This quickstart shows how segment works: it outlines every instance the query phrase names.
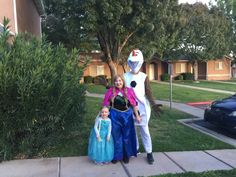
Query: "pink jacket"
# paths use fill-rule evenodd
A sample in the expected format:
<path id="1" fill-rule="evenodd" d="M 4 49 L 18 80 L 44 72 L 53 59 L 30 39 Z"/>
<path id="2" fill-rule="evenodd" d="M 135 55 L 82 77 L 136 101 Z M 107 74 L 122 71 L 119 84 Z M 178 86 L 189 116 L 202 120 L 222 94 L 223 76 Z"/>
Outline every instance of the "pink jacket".
<path id="1" fill-rule="evenodd" d="M 132 106 L 137 106 L 136 97 L 136 96 L 132 88 L 130 88 L 126 87 L 127 91 L 126 95 L 124 92 L 124 89 L 118 90 L 120 89 L 116 88 L 115 92 L 115 96 L 114 94 L 115 97 L 120 91 L 122 94 L 127 96 L 127 98 Z M 105 94 L 105 96 L 103 102 L 103 106 L 108 106 L 110 105 L 110 101 L 113 97 L 113 88 L 115 87 L 111 87 L 110 90 L 109 88 Z"/>

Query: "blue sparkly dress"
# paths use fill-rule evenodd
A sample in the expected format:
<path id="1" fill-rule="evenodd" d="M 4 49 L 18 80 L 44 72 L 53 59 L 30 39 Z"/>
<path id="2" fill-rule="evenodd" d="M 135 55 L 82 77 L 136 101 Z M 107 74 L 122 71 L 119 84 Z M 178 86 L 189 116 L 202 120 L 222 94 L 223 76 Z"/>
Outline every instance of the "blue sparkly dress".
<path id="1" fill-rule="evenodd" d="M 89 139 L 88 154 L 89 159 L 97 163 L 104 163 L 111 162 L 114 156 L 114 145 L 113 138 L 111 134 L 111 121 L 109 118 L 105 119 L 100 118 L 102 117 L 97 117 L 95 121 L 95 124 L 91 131 Z M 99 135 L 101 139 L 101 141 L 99 141 L 98 142 L 97 135 Z M 110 137 L 110 141 L 107 141 L 107 138 Z"/>

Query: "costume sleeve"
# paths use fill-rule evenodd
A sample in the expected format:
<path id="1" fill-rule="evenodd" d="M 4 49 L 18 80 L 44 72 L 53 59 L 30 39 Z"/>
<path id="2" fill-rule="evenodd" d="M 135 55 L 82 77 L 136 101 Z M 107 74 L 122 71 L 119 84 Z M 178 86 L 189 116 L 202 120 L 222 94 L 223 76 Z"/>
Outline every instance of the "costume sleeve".
<path id="1" fill-rule="evenodd" d="M 134 88 L 128 88 L 129 100 L 131 105 L 133 106 L 137 106 L 137 100 L 136 102 L 137 98 L 133 89 Z"/>
<path id="2" fill-rule="evenodd" d="M 111 120 L 109 118 L 109 122 L 108 133 L 107 137 L 109 137 L 110 139 L 112 127 Z"/>
<path id="3" fill-rule="evenodd" d="M 151 105 L 151 106 L 155 105 L 155 102 L 153 97 L 152 94 L 150 83 L 148 77 L 146 77 L 145 81 L 144 85 L 145 83 L 145 94 L 147 98 Z"/>
<path id="4" fill-rule="evenodd" d="M 112 92 L 113 88 L 111 86 L 110 90 L 109 88 L 105 94 L 103 101 L 103 106 L 109 106 L 111 97 L 112 97 Z"/>
<path id="5" fill-rule="evenodd" d="M 99 130 L 98 128 L 100 125 L 99 126 L 100 122 L 100 118 L 98 117 L 95 119 L 94 130 L 96 134 L 96 137 L 99 137 Z"/>

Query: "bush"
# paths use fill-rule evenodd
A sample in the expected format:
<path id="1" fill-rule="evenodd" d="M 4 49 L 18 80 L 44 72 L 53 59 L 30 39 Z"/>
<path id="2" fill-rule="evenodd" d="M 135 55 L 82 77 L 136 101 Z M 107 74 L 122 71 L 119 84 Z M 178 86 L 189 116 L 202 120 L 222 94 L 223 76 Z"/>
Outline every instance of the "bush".
<path id="1" fill-rule="evenodd" d="M 78 67 L 78 53 L 76 49 L 70 53 L 61 45 L 55 47 L 43 40 L 39 40 L 26 34 L 18 34 L 11 45 L 7 43 L 6 37 L 0 36 L 0 124 L 1 130 L 0 143 L 1 155 L 3 160 L 12 159 L 18 155 L 26 157 L 39 156 L 45 156 L 48 148 L 54 146 L 65 137 L 69 135 L 70 131 L 77 127 L 82 120 L 85 108 L 85 90 L 84 85 L 79 83 L 83 73 L 83 68 Z"/>
<path id="2" fill-rule="evenodd" d="M 91 76 L 84 76 L 84 83 L 88 84 L 93 83 L 93 77 Z"/>
<path id="3" fill-rule="evenodd" d="M 109 82 L 107 80 L 107 76 L 105 75 L 99 75 L 93 78 L 93 83 L 96 84 L 102 84 L 103 86 L 104 82 Z"/>
<path id="4" fill-rule="evenodd" d="M 170 79 L 170 75 L 166 73 L 164 74 L 162 74 L 161 77 L 161 81 L 168 81 Z"/>
<path id="5" fill-rule="evenodd" d="M 179 74 L 181 75 L 176 76 L 175 79 L 176 80 L 183 80 L 183 75 Z"/>
<path id="6" fill-rule="evenodd" d="M 192 73 L 182 73 L 184 81 L 185 80 L 193 80 L 194 77 Z"/>

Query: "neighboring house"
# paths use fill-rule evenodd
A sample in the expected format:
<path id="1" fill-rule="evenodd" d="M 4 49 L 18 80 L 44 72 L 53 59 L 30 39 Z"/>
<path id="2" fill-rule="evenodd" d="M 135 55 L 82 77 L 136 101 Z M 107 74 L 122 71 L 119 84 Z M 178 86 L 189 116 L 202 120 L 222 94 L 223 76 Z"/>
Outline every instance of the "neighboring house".
<path id="1" fill-rule="evenodd" d="M 236 66 L 235 62 L 232 66 L 232 71 L 231 69 L 232 77 L 235 78 L 236 78 Z"/>
<path id="2" fill-rule="evenodd" d="M 151 62 L 144 62 L 143 67 L 142 65 L 141 71 L 145 72 L 148 76 L 150 80 L 161 80 L 161 75 L 166 73 L 170 74 L 170 69 L 169 64 L 172 64 L 172 74 L 174 78 L 182 73 L 193 73 L 192 65 L 189 60 L 180 60 L 162 61 L 154 58 Z M 207 80 L 229 80 L 231 77 L 231 60 L 226 57 L 225 58 L 216 60 L 211 60 L 204 62 L 198 62 L 198 79 Z M 86 55 L 90 58 L 90 62 L 84 71 L 84 76 L 90 76 L 94 77 L 100 75 L 105 75 L 109 78 L 111 77 L 110 73 L 110 69 L 106 63 L 102 62 L 102 53 L 92 53 L 88 54 L 83 53 L 80 57 L 83 62 Z M 117 66 L 118 73 L 123 74 L 124 70 L 121 66 Z M 129 70 L 127 66 L 125 66 L 125 71 Z"/>
<path id="3" fill-rule="evenodd" d="M 93 77 L 101 75 L 105 75 L 108 77 L 106 78 L 111 78 L 110 70 L 108 64 L 102 61 L 102 54 L 100 53 L 94 52 L 96 53 L 80 53 L 80 57 L 79 57 L 82 64 L 83 64 L 86 59 L 86 56 L 89 60 L 89 63 L 87 67 L 85 68 L 84 72 L 84 76 L 91 76 Z M 118 65 L 117 68 L 117 72 L 120 73 L 124 73 L 124 68 L 123 70 L 122 66 Z M 127 70 L 127 67 L 126 68 Z"/>
<path id="4" fill-rule="evenodd" d="M 12 35 L 15 35 L 21 32 L 27 32 L 39 37 L 41 37 L 41 17 L 44 13 L 44 7 L 42 1 L 43 0 L 0 0 L 0 31 L 2 31 L 2 28 L 3 24 L 2 24 L 4 17 L 10 19 L 10 31 Z"/>
<path id="5" fill-rule="evenodd" d="M 174 78 L 182 73 L 193 73 L 193 69 L 192 65 L 189 60 L 178 60 L 164 61 L 158 60 L 156 59 L 149 63 L 144 65 L 144 72 L 148 75 L 150 80 L 159 80 L 161 79 L 161 75 L 166 73 L 170 74 L 171 73 L 169 64 L 172 64 L 172 74 Z M 228 80 L 232 77 L 231 70 L 231 59 L 230 59 L 226 57 L 222 59 L 212 60 L 211 60 L 204 62 L 198 62 L 198 79 L 207 80 Z"/>

